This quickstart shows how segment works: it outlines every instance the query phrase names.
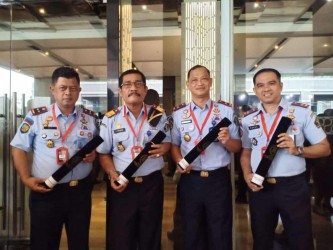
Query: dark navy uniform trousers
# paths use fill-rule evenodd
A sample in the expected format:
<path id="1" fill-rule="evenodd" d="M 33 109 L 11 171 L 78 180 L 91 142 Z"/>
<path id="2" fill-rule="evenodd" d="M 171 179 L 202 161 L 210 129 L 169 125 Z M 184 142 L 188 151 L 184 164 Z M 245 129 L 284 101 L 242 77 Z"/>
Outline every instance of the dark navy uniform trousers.
<path id="1" fill-rule="evenodd" d="M 209 177 L 203 177 L 199 171 L 192 171 L 188 174 L 182 174 L 179 184 L 181 215 L 184 233 L 184 238 L 185 250 L 232 250 L 232 206 L 230 173 L 227 167 L 223 167 L 213 171 L 209 171 Z"/>
<path id="2" fill-rule="evenodd" d="M 85 250 L 89 249 L 89 232 L 91 213 L 91 200 L 92 182 L 90 176 L 89 176 L 79 182 L 77 186 L 70 187 L 68 183 L 64 184 L 57 184 L 51 192 L 45 193 L 40 193 L 31 191 L 29 203 L 31 219 L 31 250 L 58 250 L 59 248 L 63 225 L 65 225 L 69 250 Z"/>
<path id="3" fill-rule="evenodd" d="M 296 250 L 313 250 L 312 230 L 311 211 L 309 187 L 304 173 L 299 175 L 290 177 L 279 177 L 275 178 L 276 184 L 271 184 L 264 182 L 264 189 L 258 192 L 249 191 L 249 200 L 251 219 L 251 224 L 254 243 L 253 250 L 269 250 L 273 249 L 275 230 L 278 223 L 278 216 L 280 215 L 288 241 L 289 249 Z"/>
<path id="4" fill-rule="evenodd" d="M 124 191 L 119 193 L 111 188 L 109 204 L 110 206 L 108 213 L 108 225 L 109 233 L 107 241 L 107 250 L 161 250 L 161 237 L 163 212 L 164 184 L 163 177 L 160 171 L 156 171 L 148 175 L 142 177 L 141 182 L 136 182 L 134 177 L 130 179 L 128 185 Z"/>

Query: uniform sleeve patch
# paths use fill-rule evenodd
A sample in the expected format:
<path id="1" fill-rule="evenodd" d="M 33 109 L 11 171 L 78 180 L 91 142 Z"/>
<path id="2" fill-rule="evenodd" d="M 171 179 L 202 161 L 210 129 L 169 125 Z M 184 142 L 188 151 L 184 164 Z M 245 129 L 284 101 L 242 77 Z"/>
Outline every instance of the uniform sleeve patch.
<path id="1" fill-rule="evenodd" d="M 173 108 L 173 111 L 176 111 L 180 109 L 185 107 L 187 105 L 185 102 Z"/>
<path id="2" fill-rule="evenodd" d="M 111 110 L 106 113 L 105 114 L 106 117 L 111 118 L 112 117 L 120 112 L 118 108 L 116 109 Z"/>
<path id="3" fill-rule="evenodd" d="M 33 116 L 45 113 L 48 111 L 46 106 L 42 106 L 44 107 L 40 107 L 32 109 L 31 110 Z"/>
<path id="4" fill-rule="evenodd" d="M 226 106 L 231 107 L 232 107 L 232 104 L 224 101 L 222 100 L 218 100 L 217 102 Z"/>
<path id="5" fill-rule="evenodd" d="M 292 106 L 296 106 L 306 108 L 310 107 L 309 106 L 309 105 L 304 103 L 292 102 L 291 104 Z"/>
<path id="6" fill-rule="evenodd" d="M 253 113 L 259 111 L 257 110 L 259 109 L 255 108 L 253 109 L 252 109 L 244 113 L 244 117 L 245 117 Z"/>

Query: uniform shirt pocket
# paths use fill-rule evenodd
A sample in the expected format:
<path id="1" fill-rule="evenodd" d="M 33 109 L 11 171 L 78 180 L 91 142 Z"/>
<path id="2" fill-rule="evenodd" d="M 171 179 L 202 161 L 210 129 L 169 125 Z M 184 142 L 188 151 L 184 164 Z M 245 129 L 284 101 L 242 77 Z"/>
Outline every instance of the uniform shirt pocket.
<path id="1" fill-rule="evenodd" d="M 113 130 L 113 139 L 115 147 L 114 150 L 118 151 L 117 150 L 117 146 L 121 144 L 122 146 L 123 144 L 124 148 L 130 147 L 132 146 L 130 140 L 129 132 L 124 128 L 121 128 Z"/>
<path id="2" fill-rule="evenodd" d="M 266 137 L 263 132 L 264 131 L 260 129 L 257 129 L 253 130 L 249 130 L 249 137 L 251 142 L 252 148 L 253 149 L 260 149 L 265 146 L 266 146 L 267 142 Z"/>

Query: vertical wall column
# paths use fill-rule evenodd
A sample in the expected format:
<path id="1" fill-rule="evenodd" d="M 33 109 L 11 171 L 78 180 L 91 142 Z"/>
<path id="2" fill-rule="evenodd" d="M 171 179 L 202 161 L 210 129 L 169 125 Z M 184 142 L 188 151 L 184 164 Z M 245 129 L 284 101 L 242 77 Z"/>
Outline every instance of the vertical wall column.
<path id="1" fill-rule="evenodd" d="M 215 0 L 200 1 L 190 0 L 184 0 L 182 7 L 182 74 L 182 100 L 188 101 L 192 99 L 190 93 L 185 87 L 185 84 L 187 72 L 190 68 L 198 64 L 205 66 L 210 70 L 213 80 L 213 84 L 210 95 L 211 95 L 212 99 L 216 99 L 220 98 L 220 93 L 219 89 L 220 83 L 220 32 L 220 3 Z"/>
<path id="2" fill-rule="evenodd" d="M 118 89 L 119 66 L 120 56 L 119 52 L 120 48 L 120 42 L 119 44 L 120 39 L 119 34 L 120 34 L 119 27 L 119 10 L 120 0 L 115 0 L 113 1 L 108 1 L 107 4 L 107 90 L 108 106 L 108 110 L 117 107 L 119 102 Z"/>

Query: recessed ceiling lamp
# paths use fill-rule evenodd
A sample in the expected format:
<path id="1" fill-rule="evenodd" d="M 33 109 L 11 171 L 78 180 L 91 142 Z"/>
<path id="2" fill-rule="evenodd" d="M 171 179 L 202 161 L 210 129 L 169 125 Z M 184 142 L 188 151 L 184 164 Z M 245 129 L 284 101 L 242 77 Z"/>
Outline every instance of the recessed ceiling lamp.
<path id="1" fill-rule="evenodd" d="M 39 13 L 43 15 L 46 13 L 44 8 L 39 8 Z"/>
<path id="2" fill-rule="evenodd" d="M 147 5 L 142 5 L 142 9 L 145 10 L 147 10 Z"/>

